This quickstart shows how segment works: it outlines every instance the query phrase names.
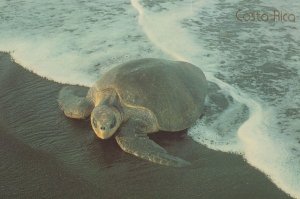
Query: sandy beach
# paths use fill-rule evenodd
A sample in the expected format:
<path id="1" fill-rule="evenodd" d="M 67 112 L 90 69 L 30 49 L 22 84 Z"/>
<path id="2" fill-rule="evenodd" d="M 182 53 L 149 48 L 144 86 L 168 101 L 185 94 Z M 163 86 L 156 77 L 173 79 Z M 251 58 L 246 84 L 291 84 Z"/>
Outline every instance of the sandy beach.
<path id="1" fill-rule="evenodd" d="M 193 166 L 185 168 L 174 168 L 157 165 L 137 158 L 122 151 L 113 139 L 102 141 L 95 137 L 88 120 L 83 121 L 68 119 L 60 112 L 56 99 L 59 91 L 63 85 L 42 78 L 24 69 L 19 65 L 13 62 L 8 53 L 0 53 L 0 156 L 1 160 L 0 171 L 0 198 L 7 198 L 217 198 L 279 199 L 290 197 L 276 187 L 263 173 L 248 165 L 241 156 L 214 151 L 207 148 L 195 142 L 184 132 L 173 134 L 163 132 L 151 137 L 173 155 L 178 156 L 191 162 Z M 86 88 L 81 88 L 86 92 Z"/>

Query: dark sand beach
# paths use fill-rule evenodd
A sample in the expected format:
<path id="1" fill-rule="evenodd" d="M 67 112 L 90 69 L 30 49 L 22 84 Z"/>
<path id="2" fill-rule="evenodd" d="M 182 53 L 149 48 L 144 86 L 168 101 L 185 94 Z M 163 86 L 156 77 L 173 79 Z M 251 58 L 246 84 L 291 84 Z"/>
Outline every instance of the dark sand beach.
<path id="1" fill-rule="evenodd" d="M 162 133 L 150 137 L 171 153 L 191 162 L 193 166 L 185 168 L 174 168 L 157 165 L 137 158 L 122 151 L 113 139 L 103 141 L 95 137 L 88 120 L 83 121 L 69 119 L 60 111 L 56 100 L 59 91 L 63 85 L 42 78 L 24 69 L 19 65 L 11 61 L 11 57 L 6 53 L 0 53 L 0 198 L 194 198 L 231 199 L 235 198 L 264 199 L 289 198 L 289 196 L 279 189 L 261 172 L 247 164 L 241 156 L 211 150 L 195 142 L 184 132 L 176 134 Z"/>

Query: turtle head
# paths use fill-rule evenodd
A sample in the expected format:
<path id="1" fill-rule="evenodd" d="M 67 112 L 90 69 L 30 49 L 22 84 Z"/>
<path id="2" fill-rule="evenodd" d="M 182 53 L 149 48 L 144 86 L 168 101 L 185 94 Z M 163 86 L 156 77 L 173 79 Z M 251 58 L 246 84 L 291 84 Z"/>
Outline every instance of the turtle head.
<path id="1" fill-rule="evenodd" d="M 91 114 L 91 122 L 93 129 L 98 137 L 102 139 L 107 139 L 109 138 L 116 132 L 120 125 L 122 121 L 122 117 L 120 111 L 116 108 L 112 106 L 102 105 L 98 106 L 96 106 Z"/>

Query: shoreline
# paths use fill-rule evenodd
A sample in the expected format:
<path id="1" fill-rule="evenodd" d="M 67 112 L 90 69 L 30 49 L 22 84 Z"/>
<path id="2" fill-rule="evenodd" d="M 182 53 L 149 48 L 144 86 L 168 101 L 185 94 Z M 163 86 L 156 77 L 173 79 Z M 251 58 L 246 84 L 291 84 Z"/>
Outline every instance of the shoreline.
<path id="1" fill-rule="evenodd" d="M 1 170 L 1 176 L 5 176 L 0 185 L 0 191 L 4 198 L 15 197 L 46 197 L 56 196 L 68 198 L 72 196 L 90 197 L 125 198 L 213 198 L 290 198 L 287 194 L 282 191 L 265 175 L 245 162 L 242 156 L 215 151 L 209 149 L 195 142 L 184 132 L 176 134 L 162 133 L 150 136 L 170 153 L 192 162 L 192 167 L 178 169 L 158 165 L 141 160 L 123 152 L 112 139 L 107 141 L 98 140 L 94 135 L 88 120 L 79 121 L 66 118 L 59 109 L 56 101 L 58 92 L 63 85 L 38 76 L 25 69 L 12 61 L 8 53 L 0 52 L 0 133 L 1 138 L 0 155 L 5 164 Z"/>

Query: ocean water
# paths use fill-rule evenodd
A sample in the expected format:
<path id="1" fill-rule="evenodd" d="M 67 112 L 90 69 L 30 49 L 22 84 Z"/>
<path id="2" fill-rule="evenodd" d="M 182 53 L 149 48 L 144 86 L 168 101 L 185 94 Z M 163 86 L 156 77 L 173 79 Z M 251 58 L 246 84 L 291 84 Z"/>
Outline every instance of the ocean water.
<path id="1" fill-rule="evenodd" d="M 263 172 L 281 189 L 295 198 L 300 198 L 300 50 L 300 2 L 296 0 L 287 1 L 269 0 L 261 1 L 217 0 L 208 1 L 176 0 L 171 2 L 159 0 L 153 1 L 133 0 L 129 1 L 121 0 L 112 1 L 104 0 L 83 0 L 79 1 L 55 0 L 46 3 L 36 0 L 0 0 L 0 51 L 10 52 L 15 61 L 34 73 L 56 82 L 89 86 L 106 71 L 116 65 L 135 58 L 152 57 L 188 61 L 200 67 L 205 73 L 210 83 L 210 92 L 206 101 L 206 114 L 187 132 L 194 140 L 212 149 L 242 155 L 248 163 Z M 286 22 L 281 18 L 286 14 Z"/>

